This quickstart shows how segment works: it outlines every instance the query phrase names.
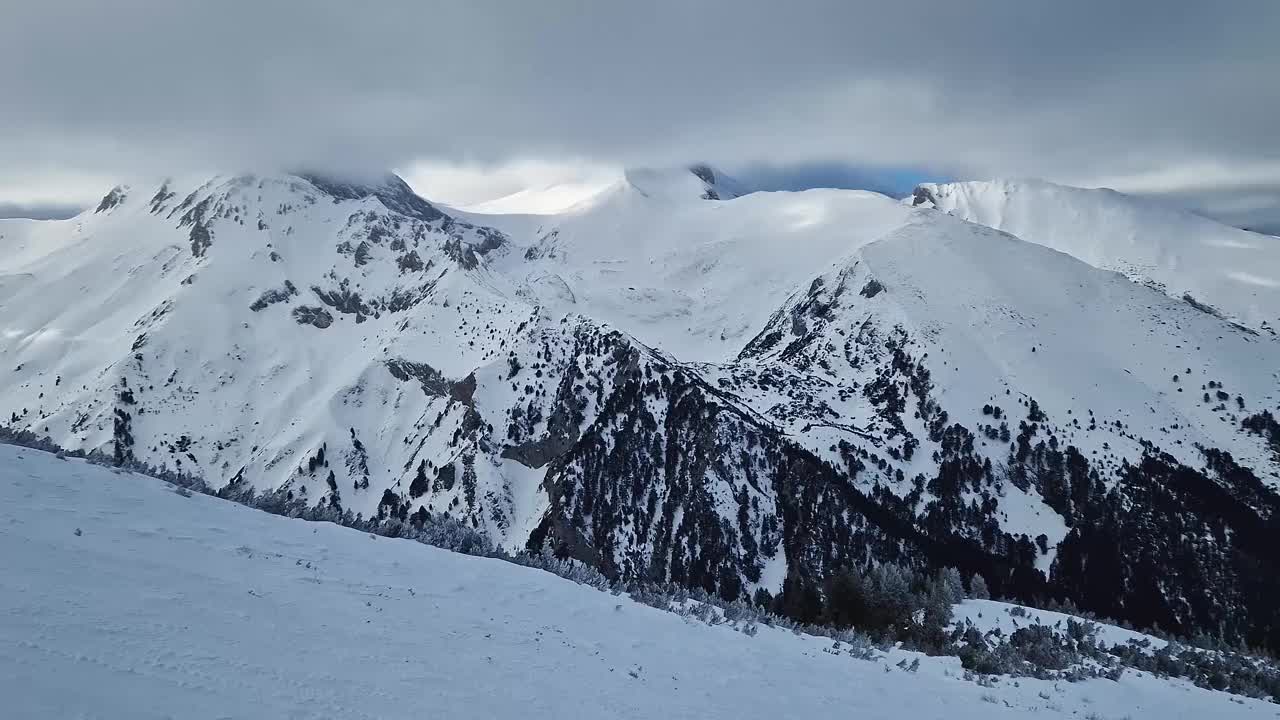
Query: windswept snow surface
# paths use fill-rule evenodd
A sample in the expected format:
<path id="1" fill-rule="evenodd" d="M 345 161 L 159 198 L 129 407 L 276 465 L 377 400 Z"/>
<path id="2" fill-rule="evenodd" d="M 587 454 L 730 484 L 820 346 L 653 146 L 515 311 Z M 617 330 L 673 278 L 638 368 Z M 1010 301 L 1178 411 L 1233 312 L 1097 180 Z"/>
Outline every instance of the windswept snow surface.
<path id="1" fill-rule="evenodd" d="M 930 205 L 968 220 L 1011 232 L 1020 238 L 1070 254 L 1097 267 L 1114 270 L 1180 298 L 1186 295 L 1245 325 L 1271 335 L 1280 330 L 1280 239 L 1235 228 L 1176 208 L 1109 190 L 1069 187 L 1038 180 L 999 180 L 920 185 L 913 202 Z"/>
<path id="2" fill-rule="evenodd" d="M 7 718 L 416 718 L 565 717 L 598 718 L 998 718 L 1002 717 L 1199 718 L 1274 717 L 1275 706 L 1129 672 L 1118 681 L 1096 680 L 1075 684 L 1006 679 L 991 688 L 964 681 L 956 658 L 924 658 L 915 674 L 896 668 L 897 661 L 919 657 L 899 650 L 870 662 L 831 652 L 831 641 L 765 628 L 752 638 L 725 625 L 712 627 L 569 582 L 540 571 L 368 535 L 329 524 L 284 519 L 202 495 L 183 497 L 162 482 L 12 446 L 0 446 L 0 692 Z"/>

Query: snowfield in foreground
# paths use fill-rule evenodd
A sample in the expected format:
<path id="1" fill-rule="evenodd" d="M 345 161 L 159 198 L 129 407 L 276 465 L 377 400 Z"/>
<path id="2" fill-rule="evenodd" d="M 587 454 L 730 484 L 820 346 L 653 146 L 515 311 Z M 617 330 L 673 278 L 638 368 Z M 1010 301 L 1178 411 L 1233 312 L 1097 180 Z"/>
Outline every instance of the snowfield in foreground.
<path id="1" fill-rule="evenodd" d="M 1128 671 L 1119 682 L 1096 680 L 1075 684 L 1001 678 L 996 688 L 965 681 L 956 658 L 925 658 L 916 673 L 895 666 L 915 654 L 896 651 L 869 662 L 831 651 L 832 642 L 764 627 L 752 638 L 725 625 L 712 627 L 524 567 L 447 552 L 407 541 L 378 538 L 333 525 L 284 519 L 203 495 L 184 497 L 160 481 L 0 444 L 0 692 L 8 718 L 526 717 L 639 718 L 976 718 L 1005 717 L 1190 718 L 1275 717 L 1278 707 Z"/>

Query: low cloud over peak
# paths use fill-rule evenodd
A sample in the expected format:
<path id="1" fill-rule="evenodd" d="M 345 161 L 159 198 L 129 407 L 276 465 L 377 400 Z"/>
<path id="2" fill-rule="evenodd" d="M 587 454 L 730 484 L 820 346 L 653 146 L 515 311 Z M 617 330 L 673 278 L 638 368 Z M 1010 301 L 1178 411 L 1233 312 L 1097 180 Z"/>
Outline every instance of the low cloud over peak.
<path id="1" fill-rule="evenodd" d="M 57 0 L 9 7 L 0 28 L 0 97 L 0 188 L 38 168 L 104 176 L 269 166 L 357 169 L 405 167 L 424 157 L 443 163 L 504 164 L 515 158 L 585 158 L 588 165 L 679 165 L 694 157 L 727 166 L 832 163 L 936 169 L 949 176 L 1035 175 L 1074 182 L 1146 176 L 1208 165 L 1230 169 L 1280 161 L 1280 95 L 1273 77 L 1280 55 L 1272 33 L 1280 24 L 1280 5 L 1264 0 L 1169 8 L 1165 3 L 1031 3 L 1010 1 L 886 3 L 809 0 L 795 4 L 726 1 L 623 3 L 397 2 L 169 3 Z M 1279 174 L 1263 179 L 1265 188 L 1280 185 Z"/>

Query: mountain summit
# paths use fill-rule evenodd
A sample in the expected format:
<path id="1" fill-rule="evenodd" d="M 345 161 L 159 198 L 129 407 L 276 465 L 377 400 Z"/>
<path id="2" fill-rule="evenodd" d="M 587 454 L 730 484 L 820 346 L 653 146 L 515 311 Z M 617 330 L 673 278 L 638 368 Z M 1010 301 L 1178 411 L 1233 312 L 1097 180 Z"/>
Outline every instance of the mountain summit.
<path id="1" fill-rule="evenodd" d="M 1273 337 L 1280 328 L 1280 244 L 1275 238 L 1224 225 L 1187 211 L 1105 189 L 1087 190 L 1035 180 L 922 184 L 916 188 L 911 202 L 917 206 L 934 207 L 962 218 L 1013 233 L 1023 239 L 1063 252 L 1103 269 L 1114 270 L 1210 313 L 1215 313 Z"/>

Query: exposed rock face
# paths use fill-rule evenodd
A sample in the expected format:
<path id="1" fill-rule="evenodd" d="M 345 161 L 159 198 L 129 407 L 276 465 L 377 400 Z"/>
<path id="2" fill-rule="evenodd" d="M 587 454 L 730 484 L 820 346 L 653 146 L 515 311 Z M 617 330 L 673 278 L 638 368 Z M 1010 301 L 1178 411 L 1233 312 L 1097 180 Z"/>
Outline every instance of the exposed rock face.
<path id="1" fill-rule="evenodd" d="M 373 197 L 380 201 L 388 210 L 406 217 L 428 222 L 450 219 L 428 202 L 415 194 L 403 180 L 397 176 L 389 174 L 380 181 L 372 184 L 361 184 L 315 174 L 303 174 L 302 177 L 335 202 L 350 200 L 357 200 Z"/>
<path id="2" fill-rule="evenodd" d="M 190 246 L 192 255 L 198 258 L 203 257 L 208 249 L 212 244 L 212 235 L 206 226 L 202 222 L 196 221 L 191 227 L 189 235 Z"/>
<path id="3" fill-rule="evenodd" d="M 323 290 L 315 285 L 311 288 L 316 297 L 323 303 L 340 313 L 349 314 L 370 314 L 370 308 L 364 301 L 359 293 L 351 289 L 348 281 L 343 281 L 335 290 Z"/>
<path id="4" fill-rule="evenodd" d="M 478 241 L 470 242 L 458 237 L 449 240 L 445 246 L 445 251 L 449 258 L 468 270 L 474 269 L 480 265 L 479 257 L 502 246 L 505 237 L 496 231 L 485 230 L 477 233 Z"/>
<path id="5" fill-rule="evenodd" d="M 745 193 L 735 180 L 727 177 L 709 165 L 699 164 L 690 167 L 689 171 L 705 184 L 705 190 L 702 197 L 708 200 L 728 200 L 739 196 Z"/>
<path id="6" fill-rule="evenodd" d="M 937 205 L 937 201 L 930 188 L 923 186 L 918 186 L 913 190 L 912 203 L 913 206 L 926 206 L 933 207 Z"/>
<path id="7" fill-rule="evenodd" d="M 263 292 L 255 302 L 250 305 L 250 310 L 258 312 L 271 305 L 283 302 L 287 302 L 298 293 L 296 288 L 290 280 L 286 280 L 281 288 L 273 289 Z"/>
<path id="8" fill-rule="evenodd" d="M 449 396 L 455 384 L 444 377 L 441 373 L 425 363 L 416 363 L 400 359 L 386 361 L 387 370 L 396 378 L 403 381 L 416 380 L 421 386 L 424 393 L 433 396 Z"/>
<path id="9" fill-rule="evenodd" d="M 167 180 L 156 192 L 148 203 L 151 210 L 152 214 L 158 213 L 160 209 L 174 197 L 175 193 L 170 190 L 170 185 Z"/>
<path id="10" fill-rule="evenodd" d="M 119 185 L 112 188 L 102 199 L 95 210 L 95 214 L 106 212 L 125 202 L 128 194 L 128 188 Z"/>
<path id="11" fill-rule="evenodd" d="M 425 266 L 416 251 L 411 251 L 397 258 L 397 264 L 402 272 L 420 272 L 424 270 Z"/>
<path id="12" fill-rule="evenodd" d="M 324 329 L 330 327 L 333 322 L 333 317 L 329 312 L 322 308 L 310 306 L 299 306 L 292 311 L 292 315 L 295 321 L 299 324 L 308 324 L 320 329 Z"/>
<path id="13" fill-rule="evenodd" d="M 703 195 L 704 199 L 717 200 L 723 199 L 720 195 L 716 188 L 717 180 L 714 170 L 708 166 L 704 165 L 696 165 L 690 168 L 690 171 L 707 185 L 707 189 Z"/>

